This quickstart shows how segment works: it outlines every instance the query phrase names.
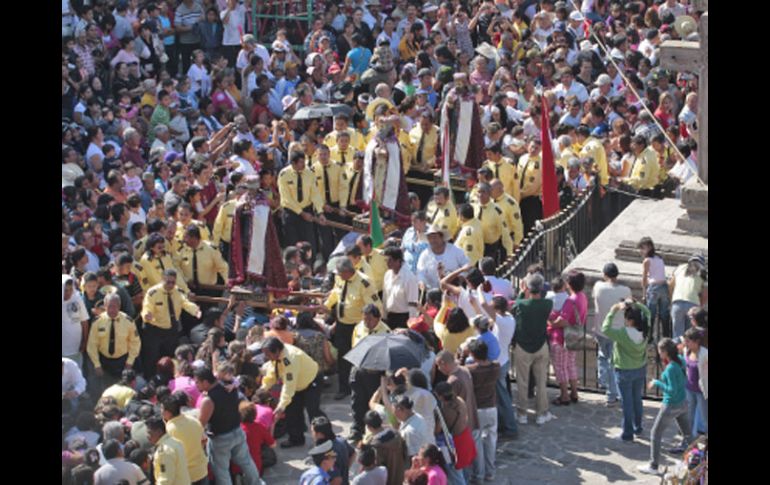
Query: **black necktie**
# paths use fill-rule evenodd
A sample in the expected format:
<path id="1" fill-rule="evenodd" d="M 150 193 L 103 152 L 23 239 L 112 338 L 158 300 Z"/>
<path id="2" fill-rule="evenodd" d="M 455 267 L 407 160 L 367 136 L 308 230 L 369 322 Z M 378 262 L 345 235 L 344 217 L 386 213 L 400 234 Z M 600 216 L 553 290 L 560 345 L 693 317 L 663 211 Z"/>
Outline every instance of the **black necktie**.
<path id="1" fill-rule="evenodd" d="M 109 336 L 108 353 L 111 358 L 114 355 L 115 351 L 115 319 L 111 319 L 110 333 Z"/>
<path id="2" fill-rule="evenodd" d="M 197 248 L 193 248 L 192 268 L 193 274 L 193 283 L 197 288 L 198 284 L 199 286 L 198 273 Z"/>
<path id="3" fill-rule="evenodd" d="M 498 179 L 499 179 L 499 168 L 500 164 L 498 163 L 494 163 L 493 166 L 494 164 L 495 178 Z"/>
<path id="4" fill-rule="evenodd" d="M 297 201 L 301 203 L 303 200 L 303 188 L 302 173 L 300 172 L 296 172 L 297 174 L 297 181 L 298 179 L 297 186 Z"/>
<path id="5" fill-rule="evenodd" d="M 347 203 L 347 207 L 351 205 L 351 199 L 354 195 L 354 189 L 357 177 L 359 174 L 358 172 L 354 172 L 349 184 L 349 191 Z"/>
<path id="6" fill-rule="evenodd" d="M 344 167 L 346 164 L 345 153 L 343 150 L 341 153 L 341 162 Z"/>
<path id="7" fill-rule="evenodd" d="M 478 218 L 481 222 L 482 219 L 483 211 L 484 211 L 484 207 L 480 205 L 479 208 L 479 213 Z"/>
<path id="8" fill-rule="evenodd" d="M 330 189 L 328 173 L 328 166 L 323 166 L 324 178 L 325 194 L 327 204 L 331 204 Z"/>
<path id="9" fill-rule="evenodd" d="M 162 271 L 165 271 L 165 267 L 163 262 L 162 260 L 162 256 L 158 258 L 159 263 Z"/>
<path id="10" fill-rule="evenodd" d="M 524 185 L 526 180 L 526 175 L 529 165 L 529 160 L 528 160 L 523 172 L 522 175 L 520 182 L 520 188 L 523 188 Z"/>
<path id="11" fill-rule="evenodd" d="M 418 146 L 417 153 L 417 162 L 418 166 L 422 166 L 423 154 L 423 150 L 425 137 L 425 133 L 423 132 L 422 132 Z"/>
<path id="12" fill-rule="evenodd" d="M 342 291 L 340 301 L 338 306 L 339 312 L 339 318 L 345 317 L 344 316 L 344 302 L 346 298 L 348 287 L 349 280 L 345 280 Z"/>
<path id="13" fill-rule="evenodd" d="M 179 323 L 177 318 L 175 314 L 175 311 L 171 293 L 167 293 L 167 300 L 169 312 L 170 320 L 172 325 L 172 329 L 178 331 L 179 329 Z"/>

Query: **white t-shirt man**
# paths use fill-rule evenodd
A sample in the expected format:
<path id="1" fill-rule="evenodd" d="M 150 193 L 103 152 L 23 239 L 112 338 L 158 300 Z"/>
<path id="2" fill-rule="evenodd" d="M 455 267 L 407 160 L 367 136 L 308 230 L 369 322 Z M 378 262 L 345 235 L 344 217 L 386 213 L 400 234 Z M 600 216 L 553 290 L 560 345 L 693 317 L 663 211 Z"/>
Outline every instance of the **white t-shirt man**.
<path id="1" fill-rule="evenodd" d="M 433 433 L 428 430 L 425 420 L 421 415 L 415 413 L 407 420 L 400 424 L 399 433 L 406 443 L 407 449 L 407 454 L 410 458 L 417 455 L 421 447 L 426 444 L 435 444 L 435 439 Z"/>
<path id="2" fill-rule="evenodd" d="M 96 485 L 117 483 L 121 480 L 125 479 L 132 485 L 145 482 L 146 478 L 141 468 L 135 464 L 126 460 L 121 457 L 106 460 L 106 464 L 102 465 L 94 474 L 94 482 Z"/>
<path id="3" fill-rule="evenodd" d="M 497 314 L 495 318 L 495 323 L 492 329 L 492 333 L 498 339 L 500 347 L 500 354 L 497 360 L 503 370 L 510 360 L 510 345 L 515 333 L 516 323 L 514 316 L 510 314 L 504 315 Z"/>
<path id="4" fill-rule="evenodd" d="M 243 158 L 236 155 L 233 155 L 230 160 L 232 162 L 236 162 L 240 165 L 234 169 L 234 172 L 242 173 L 247 176 L 252 175 L 258 175 L 249 161 Z"/>
<path id="5" fill-rule="evenodd" d="M 554 93 L 557 99 L 560 98 L 564 98 L 565 99 L 572 95 L 575 95 L 580 103 L 585 103 L 589 99 L 589 95 L 587 90 L 585 86 L 580 83 L 573 80 L 569 88 L 565 87 L 563 83 L 558 84 L 554 89 Z"/>
<path id="6" fill-rule="evenodd" d="M 621 301 L 631 297 L 631 291 L 629 287 L 612 282 L 600 281 L 595 284 L 593 288 L 593 293 L 595 304 L 595 311 L 593 332 L 597 335 L 604 336 L 600 331 L 605 318 L 612 306 Z M 622 312 L 617 312 L 614 317 L 612 324 L 612 328 L 622 328 L 624 325 L 624 317 Z"/>
<path id="7" fill-rule="evenodd" d="M 430 248 L 421 254 L 417 264 L 417 275 L 419 280 L 423 282 L 428 289 L 438 288 L 440 284 L 438 270 L 438 264 L 442 262 L 444 269 L 444 273 L 447 274 L 468 264 L 468 260 L 464 252 L 452 243 L 447 243 L 443 253 L 439 255 L 433 253 Z"/>
<path id="8" fill-rule="evenodd" d="M 229 11 L 229 17 L 227 22 L 225 22 L 225 15 L 227 14 L 227 10 L 221 10 L 220 17 L 224 26 L 222 45 L 225 46 L 235 46 L 241 44 L 241 35 L 244 30 L 246 9 L 244 5 L 238 4 L 234 9 Z"/>
<path id="9" fill-rule="evenodd" d="M 512 284 L 510 280 L 499 278 L 495 276 L 488 275 L 484 276 L 485 280 L 489 282 L 492 288 L 491 294 L 498 295 L 502 296 L 507 299 L 512 299 L 514 295 L 513 290 Z"/>
<path id="10" fill-rule="evenodd" d="M 81 322 L 90 319 L 85 305 L 77 289 L 75 289 L 71 297 L 67 300 L 62 299 L 62 357 L 69 357 L 78 354 L 83 336 L 82 331 Z M 62 275 L 62 286 L 68 280 L 72 281 L 72 277 L 68 275 Z"/>

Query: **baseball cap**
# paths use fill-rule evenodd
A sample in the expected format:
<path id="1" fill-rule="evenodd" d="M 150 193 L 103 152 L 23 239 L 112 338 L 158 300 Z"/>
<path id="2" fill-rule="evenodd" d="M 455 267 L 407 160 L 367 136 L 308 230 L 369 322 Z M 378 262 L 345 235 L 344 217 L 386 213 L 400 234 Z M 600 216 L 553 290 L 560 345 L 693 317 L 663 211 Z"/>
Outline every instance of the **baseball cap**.
<path id="1" fill-rule="evenodd" d="M 173 162 L 174 161 L 178 158 L 182 158 L 182 154 L 177 152 L 171 151 L 165 154 L 164 160 L 169 163 Z"/>
<path id="2" fill-rule="evenodd" d="M 707 265 L 706 264 L 705 257 L 701 254 L 694 254 L 688 259 L 688 263 L 691 262 L 697 262 L 703 266 Z"/>
<path id="3" fill-rule="evenodd" d="M 569 14 L 569 19 L 573 21 L 583 21 L 584 19 L 583 15 L 578 11 L 574 11 Z"/>

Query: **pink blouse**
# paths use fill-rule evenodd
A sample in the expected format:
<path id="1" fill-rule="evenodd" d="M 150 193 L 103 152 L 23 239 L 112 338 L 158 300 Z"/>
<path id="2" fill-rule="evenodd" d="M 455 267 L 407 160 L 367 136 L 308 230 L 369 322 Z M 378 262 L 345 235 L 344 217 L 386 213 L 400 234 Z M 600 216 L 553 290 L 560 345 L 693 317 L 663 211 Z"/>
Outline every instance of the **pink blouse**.
<path id="1" fill-rule="evenodd" d="M 428 485 L 447 485 L 447 477 L 445 472 L 438 466 L 435 465 L 430 467 L 426 467 L 424 470 L 426 471 L 428 478 Z"/>
<path id="2" fill-rule="evenodd" d="M 176 390 L 180 390 L 186 392 L 190 398 L 190 405 L 197 405 L 201 394 L 197 387 L 193 378 L 181 376 L 170 381 L 168 385 L 169 390 L 173 392 Z"/>
<path id="3" fill-rule="evenodd" d="M 583 292 L 579 292 L 570 296 L 565 302 L 560 312 L 552 311 L 549 317 L 549 321 L 553 321 L 560 317 L 569 322 L 570 325 L 576 325 L 577 321 L 574 309 L 576 305 L 581 319 L 584 326 L 588 308 L 588 301 L 586 296 Z M 548 334 L 550 345 L 564 346 L 564 328 L 552 327 L 549 323 L 548 328 Z"/>

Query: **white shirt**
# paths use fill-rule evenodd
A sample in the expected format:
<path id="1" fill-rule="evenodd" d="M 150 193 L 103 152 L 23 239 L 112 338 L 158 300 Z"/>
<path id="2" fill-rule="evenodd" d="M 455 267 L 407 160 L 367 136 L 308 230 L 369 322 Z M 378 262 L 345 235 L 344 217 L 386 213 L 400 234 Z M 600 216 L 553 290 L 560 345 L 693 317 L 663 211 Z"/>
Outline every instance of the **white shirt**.
<path id="1" fill-rule="evenodd" d="M 646 57 L 654 64 L 653 60 L 657 57 L 654 55 L 655 47 L 649 40 L 645 38 L 645 39 L 640 42 L 637 50 Z"/>
<path id="2" fill-rule="evenodd" d="M 437 255 L 429 248 L 421 254 L 417 264 L 417 273 L 418 279 L 424 283 L 428 289 L 438 288 L 440 283 L 438 272 L 438 264 L 443 263 L 445 275 L 467 264 L 468 260 L 464 252 L 452 243 L 447 243 L 443 254 Z"/>
<path id="3" fill-rule="evenodd" d="M 62 356 L 76 355 L 79 351 L 82 337 L 82 331 L 81 322 L 90 319 L 84 303 L 79 293 L 75 291 L 70 299 L 62 302 Z"/>
<path id="4" fill-rule="evenodd" d="M 403 263 L 397 275 L 390 269 L 385 272 L 383 283 L 383 299 L 386 312 L 401 313 L 409 313 L 410 317 L 416 316 L 417 310 L 415 306 L 409 306 L 408 302 L 418 303 L 419 294 L 417 277 L 410 270 L 406 264 Z"/>
<path id="5" fill-rule="evenodd" d="M 546 295 L 546 299 L 551 299 L 553 302 L 553 311 L 559 312 L 562 308 L 569 296 L 566 291 L 562 291 L 558 293 L 554 293 L 553 291 L 548 291 Z"/>
<path id="6" fill-rule="evenodd" d="M 697 174 L 698 170 L 696 163 L 692 159 L 688 157 L 683 163 L 677 163 L 668 173 L 680 180 L 683 185 L 686 182 L 695 174 Z"/>
<path id="7" fill-rule="evenodd" d="M 587 182 L 585 178 L 582 174 L 578 174 L 578 176 L 574 179 L 568 178 L 568 183 L 574 188 L 579 191 L 582 190 L 588 186 Z"/>
<path id="8" fill-rule="evenodd" d="M 462 309 L 470 321 L 474 317 L 479 314 L 471 303 L 469 298 L 473 296 L 481 308 L 482 297 L 488 305 L 491 301 L 491 294 L 485 293 L 480 287 L 475 289 L 463 288 L 458 296 L 458 307 Z"/>
<path id="9" fill-rule="evenodd" d="M 88 257 L 88 262 L 85 267 L 86 271 L 94 272 L 98 272 L 100 265 L 98 256 L 90 250 L 86 249 L 86 253 Z"/>
<path id="10" fill-rule="evenodd" d="M 256 139 L 253 134 L 249 131 L 250 132 L 244 133 L 239 132 L 234 136 L 233 140 L 233 143 L 237 142 L 244 139 L 250 141 L 255 148 L 258 144 L 258 143 Z"/>
<path id="11" fill-rule="evenodd" d="M 147 481 L 146 477 L 140 467 L 133 463 L 125 460 L 124 458 L 114 458 L 109 460 L 94 473 L 94 485 L 112 485 L 123 479 L 127 480 L 130 485 L 136 485 Z"/>
<path id="12" fill-rule="evenodd" d="M 193 63 L 188 70 L 187 75 L 190 79 L 192 83 L 192 90 L 194 92 L 202 97 L 208 97 L 211 91 L 211 78 L 204 65 L 200 67 Z"/>
<path id="13" fill-rule="evenodd" d="M 489 282 L 492 288 L 492 295 L 500 295 L 504 297 L 509 300 L 513 298 L 514 294 L 512 284 L 510 280 L 499 278 L 495 276 L 485 276 L 485 280 Z"/>
<path id="14" fill-rule="evenodd" d="M 585 86 L 580 83 L 573 80 L 569 88 L 567 88 L 561 83 L 557 85 L 554 89 L 554 93 L 557 99 L 561 97 L 565 98 L 565 99 L 571 95 L 575 95 L 581 104 L 589 99 L 589 95 Z"/>
<path id="15" fill-rule="evenodd" d="M 435 439 L 432 431 L 428 430 L 425 419 L 416 413 L 404 422 L 400 424 L 399 433 L 406 443 L 407 449 L 407 454 L 409 457 L 416 456 L 423 445 L 428 444 L 435 444 Z"/>
<path id="16" fill-rule="evenodd" d="M 265 47 L 260 44 L 255 45 L 254 53 L 263 59 L 265 66 L 269 66 L 270 62 L 270 56 L 268 51 Z M 243 49 L 241 49 L 238 55 L 236 65 L 238 72 L 241 72 L 249 63 L 248 57 L 248 53 Z"/>
<path id="17" fill-rule="evenodd" d="M 389 37 L 384 30 L 377 36 L 376 43 L 378 46 L 381 39 L 387 39 L 390 43 L 390 47 L 393 53 L 395 58 L 398 58 L 399 54 L 398 48 L 400 40 L 400 36 L 398 32 L 394 30 L 390 36 Z"/>
<path id="18" fill-rule="evenodd" d="M 235 46 L 241 44 L 241 34 L 244 30 L 246 9 L 244 5 L 238 4 L 235 8 L 229 12 L 229 17 L 227 22 L 224 20 L 228 10 L 223 10 L 220 14 L 224 29 L 222 43 L 223 46 Z"/>
<path id="19" fill-rule="evenodd" d="M 510 345 L 515 333 L 516 323 L 514 316 L 510 314 L 504 315 L 497 314 L 495 317 L 495 324 L 492 329 L 493 335 L 499 340 L 500 352 L 499 356 L 496 360 L 500 365 L 502 370 L 510 360 Z"/>
<path id="20" fill-rule="evenodd" d="M 258 175 L 249 161 L 240 157 L 236 155 L 233 155 L 230 160 L 239 163 L 238 167 L 234 169 L 234 172 L 239 172 L 245 175 Z"/>
<path id="21" fill-rule="evenodd" d="M 165 143 L 163 142 L 158 138 L 156 138 L 153 142 L 151 146 L 151 150 L 158 147 L 162 148 L 168 152 L 171 151 L 176 151 L 172 143 L 172 138 L 169 138 L 169 141 Z"/>
<path id="22" fill-rule="evenodd" d="M 104 160 L 104 155 L 102 149 L 93 143 L 90 143 L 87 150 L 86 156 L 86 160 L 88 168 L 93 169 L 94 168 L 91 160 L 93 156 L 96 156 L 98 161 L 101 162 Z"/>
<path id="23" fill-rule="evenodd" d="M 601 330 L 604 320 L 610 309 L 614 304 L 631 297 L 631 291 L 629 287 L 615 283 L 603 281 L 598 281 L 593 288 L 593 294 L 595 306 L 594 325 L 593 332 L 598 335 L 603 336 Z M 617 312 L 613 318 L 612 327 L 616 329 L 623 328 L 624 324 L 624 319 L 623 312 Z"/>
<path id="24" fill-rule="evenodd" d="M 79 367 L 76 362 L 68 358 L 62 357 L 63 370 L 62 371 L 62 393 L 74 391 L 79 395 L 85 391 L 86 387 L 86 382 Z"/>

